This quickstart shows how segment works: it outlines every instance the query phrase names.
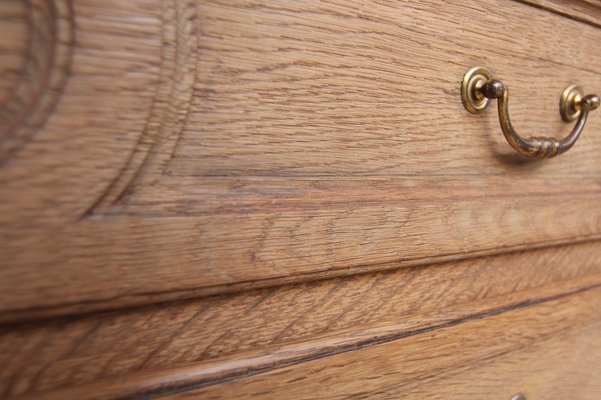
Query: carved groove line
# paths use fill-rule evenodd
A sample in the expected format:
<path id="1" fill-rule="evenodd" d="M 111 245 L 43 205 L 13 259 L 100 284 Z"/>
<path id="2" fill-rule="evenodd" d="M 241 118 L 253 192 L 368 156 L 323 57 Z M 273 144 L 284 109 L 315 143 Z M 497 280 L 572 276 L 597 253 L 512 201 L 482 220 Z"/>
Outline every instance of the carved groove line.
<path id="1" fill-rule="evenodd" d="M 197 51 L 197 35 L 196 28 L 197 14 L 196 5 L 193 0 L 175 0 L 163 2 L 163 29 L 161 62 L 158 86 L 146 124 L 137 144 L 124 167 L 106 190 L 84 216 L 107 212 L 111 206 L 118 202 L 131 190 L 133 185 L 147 172 L 148 167 L 152 166 L 159 169 L 158 174 L 162 172 L 171 157 L 176 144 L 186 123 L 195 79 L 196 63 L 193 59 Z"/>
<path id="2" fill-rule="evenodd" d="M 70 0 L 45 1 L 41 0 L 31 0 L 26 3 L 30 28 L 30 40 L 27 60 L 21 80 L 0 111 L 0 165 L 7 161 L 8 157 L 28 142 L 45 123 L 59 101 L 70 72 L 75 36 L 72 5 Z"/>

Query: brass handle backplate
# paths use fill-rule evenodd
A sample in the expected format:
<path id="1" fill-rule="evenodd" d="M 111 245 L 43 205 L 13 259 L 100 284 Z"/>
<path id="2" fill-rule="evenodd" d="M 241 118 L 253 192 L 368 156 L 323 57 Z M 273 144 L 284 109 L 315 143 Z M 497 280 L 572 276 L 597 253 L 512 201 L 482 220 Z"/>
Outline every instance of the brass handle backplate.
<path id="1" fill-rule="evenodd" d="M 490 71 L 482 67 L 473 67 L 465 74 L 462 82 L 461 91 L 462 102 L 467 111 L 471 113 L 480 113 L 487 107 L 491 99 L 497 99 L 500 124 L 504 135 L 509 144 L 522 155 L 531 158 L 550 158 L 563 153 L 572 147 L 582 132 L 589 112 L 599 107 L 601 99 L 596 95 L 583 95 L 582 89 L 575 85 L 568 86 L 562 93 L 560 100 L 560 115 L 564 121 L 569 122 L 577 118 L 577 122 L 569 135 L 561 140 L 551 137 L 536 137 L 524 138 L 517 133 L 511 123 L 508 108 L 508 87 L 499 80 L 494 79 Z"/>

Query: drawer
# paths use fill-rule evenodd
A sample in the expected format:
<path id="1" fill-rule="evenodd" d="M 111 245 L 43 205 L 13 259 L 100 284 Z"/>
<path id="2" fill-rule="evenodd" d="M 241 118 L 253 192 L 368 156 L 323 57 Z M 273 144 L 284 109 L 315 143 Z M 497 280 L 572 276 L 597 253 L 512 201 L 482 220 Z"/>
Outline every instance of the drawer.
<path id="1" fill-rule="evenodd" d="M 487 319 L 468 322 L 458 327 L 451 326 L 426 335 L 411 336 L 388 342 L 384 336 L 381 344 L 368 344 L 363 348 L 261 374 L 250 374 L 232 382 L 225 382 L 165 396 L 164 399 L 279 399 L 283 398 L 324 399 L 358 398 L 379 399 L 498 399 L 517 400 L 518 393 L 525 399 L 597 399 L 601 388 L 597 375 L 600 352 L 599 320 L 592 322 L 599 306 L 599 293 L 588 293 L 574 298 L 564 298 Z"/>
<path id="2" fill-rule="evenodd" d="M 290 2 L 154 1 L 107 2 L 81 1 L 32 2 L 30 10 L 6 6 L 0 21 L 22 38 L 5 68 L 32 75 L 26 86 L 13 73 L 0 92 L 4 96 L 0 207 L 0 318 L 4 321 L 156 302 L 392 268 L 405 267 L 598 238 L 601 232 L 601 162 L 601 112 L 592 112 L 581 138 L 568 153 L 549 160 L 527 160 L 515 152 L 503 138 L 494 106 L 475 116 L 462 106 L 460 91 L 462 75 L 474 65 L 486 66 L 511 89 L 511 119 L 523 136 L 547 133 L 565 137 L 573 126 L 560 120 L 557 104 L 562 89 L 571 83 L 583 86 L 587 93 L 601 93 L 599 27 L 554 13 L 552 6 L 536 7 L 508 0 L 393 2 L 308 1 Z M 27 18 L 35 18 L 36 29 L 28 29 Z M 601 9 L 588 17 L 597 20 Z M 24 57 L 27 48 L 35 57 Z"/>
<path id="3" fill-rule="evenodd" d="M 2 399 L 98 400 L 176 397 L 209 399 L 268 398 L 383 398 L 498 399 L 509 400 L 513 393 L 523 392 L 527 400 L 554 398 L 576 400 L 595 399 L 601 388 L 599 362 L 601 333 L 601 270 L 595 241 L 528 251 L 337 278 L 113 311 L 47 319 L 0 328 L 0 391 Z"/>

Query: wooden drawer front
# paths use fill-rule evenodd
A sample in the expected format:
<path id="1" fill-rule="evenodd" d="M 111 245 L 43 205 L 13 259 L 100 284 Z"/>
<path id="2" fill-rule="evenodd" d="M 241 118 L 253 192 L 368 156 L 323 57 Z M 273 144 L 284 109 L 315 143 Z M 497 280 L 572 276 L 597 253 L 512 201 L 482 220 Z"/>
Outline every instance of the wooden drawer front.
<path id="1" fill-rule="evenodd" d="M 572 127 L 559 121 L 556 99 L 565 85 L 578 82 L 589 92 L 601 91 L 599 28 L 524 4 L 508 0 L 393 2 L 310 1 L 286 2 L 147 0 L 104 2 L 84 0 L 37 7 L 39 26 L 57 34 L 41 48 L 52 49 L 39 75 L 48 78 L 33 88 L 17 88 L 20 97 L 4 104 L 18 110 L 2 143 L 3 164 L 0 169 L 0 260 L 0 317 L 4 320 L 157 301 L 378 269 L 413 265 L 595 238 L 601 233 L 600 181 L 601 115 L 592 114 L 582 138 L 570 152 L 550 161 L 534 162 L 521 160 L 503 140 L 494 109 L 480 116 L 469 115 L 460 104 L 459 83 L 464 72 L 474 65 L 487 65 L 512 88 L 512 118 L 521 132 L 566 134 Z M 24 69 L 31 68 L 25 59 L 14 61 Z"/>
<path id="2" fill-rule="evenodd" d="M 170 399 L 279 399 L 283 398 L 324 399 L 362 398 L 367 399 L 508 399 L 519 391 L 528 399 L 598 399 L 601 388 L 599 377 L 599 359 L 601 355 L 601 324 L 597 317 L 601 298 L 598 291 L 562 298 L 525 309 L 438 330 L 434 333 L 408 337 L 325 358 L 238 380 L 164 397 Z"/>
<path id="3" fill-rule="evenodd" d="M 53 319 L 0 328 L 0 398 L 15 399 L 90 400 L 154 398 L 165 396 L 230 399 L 255 397 L 279 399 L 332 398 L 407 398 L 508 399 L 512 393 L 524 392 L 529 400 L 554 398 L 576 400 L 598 397 L 601 368 L 598 362 L 601 327 L 601 269 L 595 243 L 580 244 L 352 276 L 157 305 L 117 311 Z"/>

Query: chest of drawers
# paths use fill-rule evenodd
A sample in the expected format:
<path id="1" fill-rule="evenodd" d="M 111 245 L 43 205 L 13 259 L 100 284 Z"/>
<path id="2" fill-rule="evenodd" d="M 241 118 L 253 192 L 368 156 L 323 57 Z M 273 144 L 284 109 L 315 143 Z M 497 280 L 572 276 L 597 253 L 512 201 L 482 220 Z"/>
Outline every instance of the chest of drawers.
<path id="1" fill-rule="evenodd" d="M 461 100 L 461 79 L 472 66 L 483 65 L 511 89 L 511 121 L 523 135 L 567 136 L 573 126 L 560 120 L 557 104 L 563 88 L 574 83 L 588 93 L 600 93 L 601 4 L 594 1 L 286 1 L 148 0 L 101 2 L 89 0 L 9 1 L 0 6 L 2 85 L 0 89 L 0 248 L 1 396 L 8 398 L 373 398 L 508 399 L 520 392 L 527 399 L 596 399 L 600 396 L 601 214 L 601 113 L 592 110 L 581 137 L 568 152 L 552 159 L 530 160 L 517 153 L 504 139 L 495 106 L 477 115 L 467 112 Z"/>

